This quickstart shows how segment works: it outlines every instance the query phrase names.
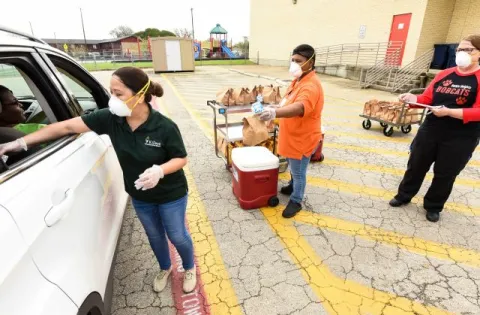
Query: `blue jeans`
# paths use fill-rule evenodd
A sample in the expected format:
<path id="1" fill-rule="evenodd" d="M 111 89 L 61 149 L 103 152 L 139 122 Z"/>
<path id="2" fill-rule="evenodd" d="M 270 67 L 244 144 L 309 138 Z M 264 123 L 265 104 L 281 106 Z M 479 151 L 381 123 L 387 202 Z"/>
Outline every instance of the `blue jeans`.
<path id="1" fill-rule="evenodd" d="M 293 192 L 290 197 L 290 200 L 297 203 L 301 203 L 304 197 L 306 185 L 306 175 L 311 156 L 307 157 L 303 156 L 301 160 L 289 158 L 287 159 L 290 167 L 291 177 L 290 184 L 293 184 Z"/>
<path id="2" fill-rule="evenodd" d="M 192 240 L 185 226 L 185 216 L 188 198 L 188 195 L 174 201 L 162 204 L 149 203 L 133 199 L 132 202 L 138 217 L 142 224 L 148 237 L 150 244 L 162 270 L 168 270 L 171 266 L 171 262 L 167 237 L 174 246 L 182 259 L 183 267 L 186 271 L 194 267 L 194 253 Z"/>

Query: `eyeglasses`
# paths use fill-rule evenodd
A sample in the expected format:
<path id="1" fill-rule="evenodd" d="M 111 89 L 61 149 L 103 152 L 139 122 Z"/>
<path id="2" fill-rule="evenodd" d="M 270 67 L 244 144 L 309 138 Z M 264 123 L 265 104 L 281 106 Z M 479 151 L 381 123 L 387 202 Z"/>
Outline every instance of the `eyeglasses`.
<path id="1" fill-rule="evenodd" d="M 464 52 L 471 53 L 475 50 L 477 50 L 477 48 L 458 48 L 457 47 L 456 52 Z"/>

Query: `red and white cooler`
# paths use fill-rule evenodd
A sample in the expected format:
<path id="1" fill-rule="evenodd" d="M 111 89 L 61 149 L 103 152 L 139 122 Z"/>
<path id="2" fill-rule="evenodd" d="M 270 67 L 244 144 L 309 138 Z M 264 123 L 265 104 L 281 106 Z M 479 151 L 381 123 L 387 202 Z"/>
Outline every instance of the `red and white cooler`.
<path id="1" fill-rule="evenodd" d="M 277 196 L 277 191 L 279 168 L 279 158 L 266 148 L 258 146 L 246 147 L 234 148 L 232 151 L 232 176 L 233 192 L 239 202 L 241 208 L 245 210 L 254 209 L 266 206 L 276 207 L 279 203 Z"/>

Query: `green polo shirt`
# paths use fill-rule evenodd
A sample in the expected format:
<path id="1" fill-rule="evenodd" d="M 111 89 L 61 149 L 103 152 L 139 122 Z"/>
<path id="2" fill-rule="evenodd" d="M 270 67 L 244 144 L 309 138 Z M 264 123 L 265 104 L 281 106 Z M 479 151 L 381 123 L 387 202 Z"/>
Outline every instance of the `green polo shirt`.
<path id="1" fill-rule="evenodd" d="M 81 117 L 89 129 L 99 134 L 105 134 L 109 135 L 121 166 L 123 173 L 126 192 L 132 197 L 140 201 L 161 204 L 177 200 L 185 196 L 188 190 L 187 181 L 183 169 L 168 175 L 161 179 L 156 187 L 145 191 L 136 189 L 134 183 L 144 171 L 154 165 L 161 165 L 174 158 L 185 158 L 187 154 L 179 129 L 174 122 L 160 113 L 150 108 L 150 114 L 147 120 L 133 132 L 125 118 L 116 116 L 107 109 L 101 109 Z"/>

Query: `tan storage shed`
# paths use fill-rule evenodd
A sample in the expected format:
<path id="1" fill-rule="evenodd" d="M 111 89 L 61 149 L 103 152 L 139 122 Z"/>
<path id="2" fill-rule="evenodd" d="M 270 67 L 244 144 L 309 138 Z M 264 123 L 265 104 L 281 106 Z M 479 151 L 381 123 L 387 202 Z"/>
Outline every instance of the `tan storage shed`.
<path id="1" fill-rule="evenodd" d="M 155 72 L 170 72 L 193 71 L 195 70 L 194 50 L 192 39 L 188 39 L 173 37 L 160 37 L 151 39 L 153 67 Z"/>

